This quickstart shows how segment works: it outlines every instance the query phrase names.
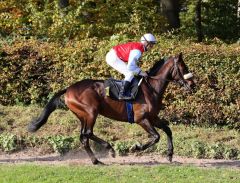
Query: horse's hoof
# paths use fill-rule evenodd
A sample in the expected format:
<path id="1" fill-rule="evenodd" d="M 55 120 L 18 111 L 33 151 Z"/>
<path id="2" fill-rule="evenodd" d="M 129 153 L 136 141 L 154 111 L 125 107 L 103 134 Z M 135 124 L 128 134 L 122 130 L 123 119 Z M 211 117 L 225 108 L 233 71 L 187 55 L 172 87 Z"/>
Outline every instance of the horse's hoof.
<path id="1" fill-rule="evenodd" d="M 38 129 L 38 127 L 32 124 L 29 124 L 27 128 L 27 131 L 33 133 L 37 131 Z"/>
<path id="2" fill-rule="evenodd" d="M 95 165 L 106 165 L 104 163 L 96 159 L 91 162 Z"/>
<path id="3" fill-rule="evenodd" d="M 132 152 L 137 152 L 141 150 L 141 146 L 137 144 L 136 144 L 129 150 Z"/>

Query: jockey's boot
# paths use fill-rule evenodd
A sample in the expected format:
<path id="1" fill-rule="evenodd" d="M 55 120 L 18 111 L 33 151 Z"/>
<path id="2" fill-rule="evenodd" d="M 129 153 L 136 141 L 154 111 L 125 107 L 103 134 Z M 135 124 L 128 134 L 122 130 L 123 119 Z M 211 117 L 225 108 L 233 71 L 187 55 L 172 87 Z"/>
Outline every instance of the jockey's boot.
<path id="1" fill-rule="evenodd" d="M 133 98 L 130 96 L 126 96 L 126 92 L 128 89 L 131 83 L 128 81 L 123 81 L 123 83 L 120 90 L 119 94 L 119 98 L 117 99 L 122 100 L 129 100 Z"/>

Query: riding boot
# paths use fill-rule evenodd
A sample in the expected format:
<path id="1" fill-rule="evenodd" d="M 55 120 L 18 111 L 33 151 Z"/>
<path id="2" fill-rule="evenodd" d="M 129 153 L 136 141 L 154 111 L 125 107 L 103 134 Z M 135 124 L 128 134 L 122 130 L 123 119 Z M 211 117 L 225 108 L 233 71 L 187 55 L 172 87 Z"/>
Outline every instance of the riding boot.
<path id="1" fill-rule="evenodd" d="M 129 100 L 133 98 L 130 96 L 126 96 L 126 92 L 128 89 L 131 83 L 128 81 L 123 81 L 123 83 L 120 89 L 119 96 L 119 100 Z"/>

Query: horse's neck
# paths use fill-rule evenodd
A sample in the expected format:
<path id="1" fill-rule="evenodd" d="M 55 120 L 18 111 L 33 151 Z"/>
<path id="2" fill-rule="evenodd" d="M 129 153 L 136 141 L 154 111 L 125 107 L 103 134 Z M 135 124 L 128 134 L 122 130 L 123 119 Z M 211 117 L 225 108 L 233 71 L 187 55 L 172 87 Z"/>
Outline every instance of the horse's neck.
<path id="1" fill-rule="evenodd" d="M 168 81 L 161 81 L 152 79 L 151 81 L 150 79 L 148 83 L 144 82 L 142 86 L 142 88 L 145 100 L 148 105 L 149 112 L 153 114 L 157 115 L 162 107 L 162 103 L 163 95 L 167 87 L 168 83 Z M 148 85 L 150 84 L 151 86 Z"/>
<path id="2" fill-rule="evenodd" d="M 162 100 L 164 94 L 169 83 L 169 81 L 165 79 L 165 77 L 164 77 L 162 78 L 161 78 L 158 80 L 153 81 L 152 84 L 154 85 L 153 87 L 156 91 L 155 98 L 157 98 L 157 100 Z"/>
<path id="3" fill-rule="evenodd" d="M 169 83 L 169 79 L 168 77 L 170 73 L 171 65 L 171 63 L 166 63 L 168 64 L 163 65 L 159 70 L 156 75 L 156 76 L 160 78 L 158 79 L 153 79 L 151 82 L 152 87 L 157 91 L 158 95 L 157 97 L 160 98 L 162 98 L 165 91 Z"/>
<path id="4" fill-rule="evenodd" d="M 153 78 L 150 77 L 148 81 L 142 85 L 142 87 L 146 102 L 147 102 L 149 109 L 149 111 L 155 113 L 153 114 L 158 114 L 161 108 L 163 96 L 169 83 L 169 81 L 168 77 L 170 73 L 171 66 L 170 64 L 172 63 L 167 63 L 162 66 Z"/>

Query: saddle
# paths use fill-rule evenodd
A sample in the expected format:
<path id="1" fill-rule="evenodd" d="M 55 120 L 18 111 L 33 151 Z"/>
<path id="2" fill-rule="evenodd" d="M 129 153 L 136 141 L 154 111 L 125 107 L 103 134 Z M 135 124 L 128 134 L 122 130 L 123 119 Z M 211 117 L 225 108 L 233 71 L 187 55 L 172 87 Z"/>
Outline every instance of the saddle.
<path id="1" fill-rule="evenodd" d="M 117 80 L 112 78 L 108 78 L 110 79 L 104 81 L 104 84 L 106 95 L 115 100 L 119 100 L 119 95 L 120 89 L 123 84 L 123 81 L 121 80 Z M 128 91 L 126 91 L 126 95 L 130 96 L 131 97 L 130 101 L 134 100 L 136 98 L 138 91 L 140 85 L 142 81 L 142 78 L 133 78 L 133 81 L 132 79 L 131 84 Z"/>

